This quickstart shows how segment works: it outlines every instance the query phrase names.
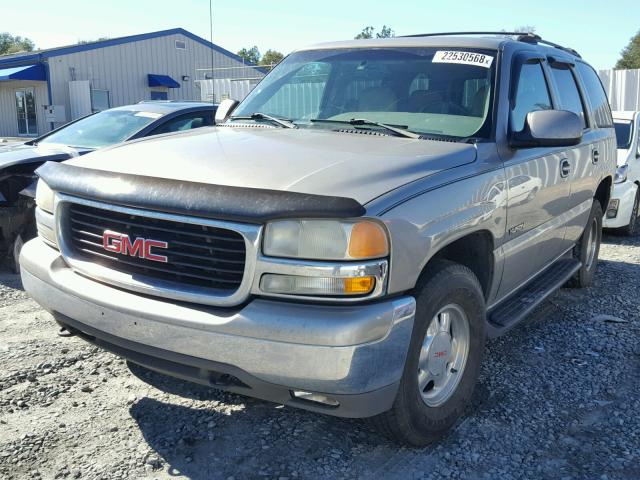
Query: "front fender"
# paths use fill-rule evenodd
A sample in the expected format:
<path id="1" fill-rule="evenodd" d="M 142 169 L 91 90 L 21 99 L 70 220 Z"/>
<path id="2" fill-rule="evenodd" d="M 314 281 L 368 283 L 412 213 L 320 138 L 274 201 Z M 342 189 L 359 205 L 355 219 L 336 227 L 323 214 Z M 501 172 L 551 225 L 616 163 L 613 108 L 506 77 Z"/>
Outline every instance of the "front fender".
<path id="1" fill-rule="evenodd" d="M 506 224 L 506 195 L 504 191 L 505 180 L 503 168 L 499 168 L 488 172 L 459 180 L 418 194 L 386 211 L 380 216 L 390 230 L 391 244 L 391 255 L 389 285 L 389 293 L 403 292 L 413 288 L 425 266 L 436 253 L 449 244 L 472 233 L 484 231 L 490 233 L 494 247 L 494 283 L 500 279 L 502 271 L 502 263 L 501 246 L 504 240 Z"/>

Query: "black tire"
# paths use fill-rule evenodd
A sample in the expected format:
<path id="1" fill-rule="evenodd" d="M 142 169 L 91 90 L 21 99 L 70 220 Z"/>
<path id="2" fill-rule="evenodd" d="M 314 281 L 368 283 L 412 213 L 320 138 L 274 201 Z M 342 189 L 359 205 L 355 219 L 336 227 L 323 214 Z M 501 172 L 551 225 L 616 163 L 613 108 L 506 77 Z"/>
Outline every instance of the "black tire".
<path id="1" fill-rule="evenodd" d="M 602 229 L 603 213 L 601 205 L 598 200 L 594 200 L 592 206 L 587 224 L 580 239 L 573 249 L 573 257 L 579 260 L 583 264 L 576 274 L 568 281 L 567 286 L 574 288 L 584 288 L 592 285 L 595 274 L 597 268 L 600 246 L 602 238 Z M 595 251 L 590 255 L 589 240 L 593 229 L 595 229 Z M 590 262 L 589 260 L 590 256 L 592 257 Z"/>
<path id="2" fill-rule="evenodd" d="M 484 297 L 480 284 L 471 270 L 456 263 L 445 261 L 438 261 L 428 276 L 416 289 L 417 308 L 411 341 L 403 375 L 395 401 L 391 410 L 369 419 L 369 423 L 394 441 L 413 446 L 424 446 L 437 440 L 446 434 L 464 413 L 470 403 L 474 387 L 479 375 L 486 335 L 486 314 Z M 459 305 L 467 316 L 469 327 L 469 350 L 462 376 L 450 397 L 437 407 L 428 406 L 423 400 L 418 385 L 418 363 L 421 349 L 428 327 L 435 315 L 445 306 L 452 303 Z"/>
<path id="3" fill-rule="evenodd" d="M 624 227 L 620 228 L 620 233 L 626 236 L 634 236 L 638 233 L 638 229 L 639 225 L 638 218 L 640 199 L 640 186 L 637 190 L 631 215 L 629 224 Z"/>
<path id="4" fill-rule="evenodd" d="M 37 229 L 35 220 L 32 220 L 16 235 L 8 253 L 9 266 L 12 272 L 18 274 L 20 273 L 19 257 L 23 244 L 37 236 Z"/>
<path id="5" fill-rule="evenodd" d="M 19 256 L 24 243 L 22 236 L 18 234 L 15 239 L 11 247 L 11 251 L 9 252 L 10 256 L 10 268 L 13 273 L 17 274 L 21 273 L 20 272 Z"/>

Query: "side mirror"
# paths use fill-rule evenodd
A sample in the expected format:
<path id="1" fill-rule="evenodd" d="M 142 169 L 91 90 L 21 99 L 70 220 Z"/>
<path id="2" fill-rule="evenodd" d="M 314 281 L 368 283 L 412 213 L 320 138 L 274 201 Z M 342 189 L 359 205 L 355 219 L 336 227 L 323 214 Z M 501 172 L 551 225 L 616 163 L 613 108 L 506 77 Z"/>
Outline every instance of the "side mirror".
<path id="1" fill-rule="evenodd" d="M 583 125 L 582 121 L 578 115 L 572 112 L 560 110 L 542 110 L 528 112 L 523 130 L 519 132 L 513 132 L 510 139 L 510 146 L 517 148 L 572 146 L 579 144 L 582 139 Z"/>
<path id="2" fill-rule="evenodd" d="M 215 124 L 224 123 L 228 119 L 239 103 L 237 100 L 229 99 L 224 99 L 218 106 L 215 113 Z"/>

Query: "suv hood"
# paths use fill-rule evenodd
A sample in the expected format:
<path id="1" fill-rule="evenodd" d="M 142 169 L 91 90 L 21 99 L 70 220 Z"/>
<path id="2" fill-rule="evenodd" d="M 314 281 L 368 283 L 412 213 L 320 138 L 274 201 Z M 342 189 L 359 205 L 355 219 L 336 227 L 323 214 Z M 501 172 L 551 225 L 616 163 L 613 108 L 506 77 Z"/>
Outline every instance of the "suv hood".
<path id="1" fill-rule="evenodd" d="M 192 182 L 286 191 L 353 198 L 363 204 L 393 189 L 419 178 L 474 161 L 476 157 L 476 147 L 470 144 L 411 139 L 363 133 L 340 133 L 329 131 L 305 129 L 287 129 L 247 126 L 243 127 L 221 127 L 197 130 L 186 133 L 165 135 L 133 142 L 102 150 L 68 161 L 71 165 L 128 174 L 175 179 Z"/>

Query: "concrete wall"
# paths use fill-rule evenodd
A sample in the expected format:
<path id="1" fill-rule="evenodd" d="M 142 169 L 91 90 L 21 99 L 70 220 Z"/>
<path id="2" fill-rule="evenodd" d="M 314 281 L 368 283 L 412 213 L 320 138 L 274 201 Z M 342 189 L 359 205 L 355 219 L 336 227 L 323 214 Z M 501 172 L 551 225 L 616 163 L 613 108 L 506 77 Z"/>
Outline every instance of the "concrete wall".
<path id="1" fill-rule="evenodd" d="M 33 87 L 35 92 L 35 96 L 36 112 L 38 128 L 38 134 L 45 133 L 48 129 L 48 125 L 44 120 L 44 112 L 43 105 L 48 105 L 47 89 L 46 82 L 38 81 L 20 81 L 4 81 L 0 82 L 0 137 L 14 137 L 18 136 L 17 116 L 15 96 L 15 92 L 17 89 Z"/>

